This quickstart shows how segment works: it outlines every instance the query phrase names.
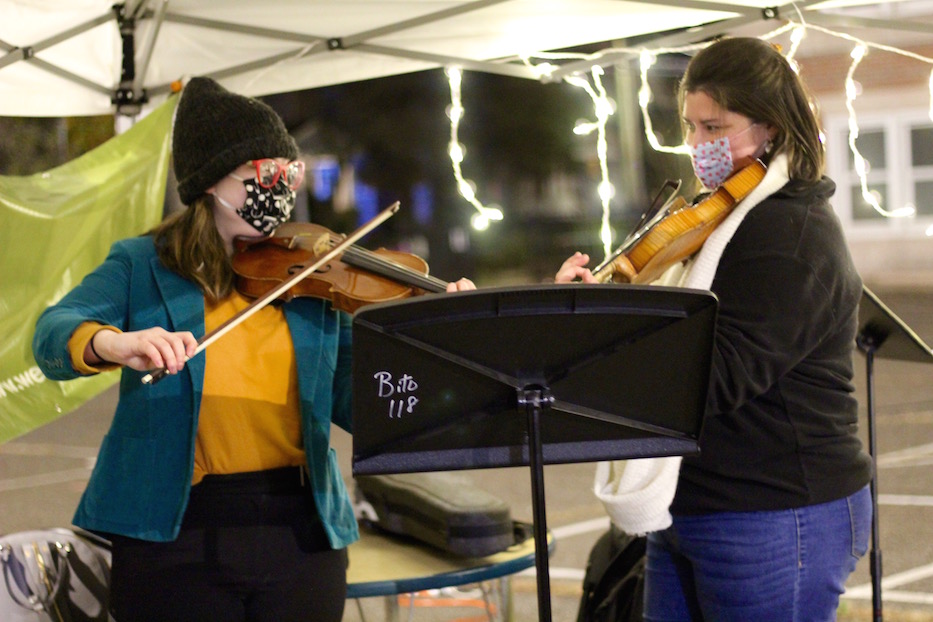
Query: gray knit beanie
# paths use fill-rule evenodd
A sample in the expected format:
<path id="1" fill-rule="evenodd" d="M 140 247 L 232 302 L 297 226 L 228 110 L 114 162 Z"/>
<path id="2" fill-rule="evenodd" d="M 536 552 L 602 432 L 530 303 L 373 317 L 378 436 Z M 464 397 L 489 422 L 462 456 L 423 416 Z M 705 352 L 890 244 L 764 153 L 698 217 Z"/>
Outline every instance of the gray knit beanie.
<path id="1" fill-rule="evenodd" d="M 282 120 L 273 109 L 261 101 L 230 92 L 209 77 L 194 77 L 184 86 L 175 115 L 173 131 L 173 161 L 179 196 L 184 204 L 189 205 L 209 188 L 246 161 L 268 157 L 283 157 L 292 160 L 298 157 L 298 146 L 288 133 Z"/>

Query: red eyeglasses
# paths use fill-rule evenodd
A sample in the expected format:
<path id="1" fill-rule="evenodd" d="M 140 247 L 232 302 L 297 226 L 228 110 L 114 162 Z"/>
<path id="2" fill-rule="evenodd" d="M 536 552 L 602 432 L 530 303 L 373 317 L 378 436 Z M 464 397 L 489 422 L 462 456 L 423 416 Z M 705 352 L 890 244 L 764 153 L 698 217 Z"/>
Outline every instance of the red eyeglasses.
<path id="1" fill-rule="evenodd" d="M 256 170 L 257 180 L 260 186 L 268 189 L 274 187 L 283 174 L 289 188 L 294 190 L 300 185 L 304 178 L 305 166 L 303 161 L 297 160 L 291 161 L 284 165 L 279 164 L 275 159 L 268 158 L 253 161 Z"/>

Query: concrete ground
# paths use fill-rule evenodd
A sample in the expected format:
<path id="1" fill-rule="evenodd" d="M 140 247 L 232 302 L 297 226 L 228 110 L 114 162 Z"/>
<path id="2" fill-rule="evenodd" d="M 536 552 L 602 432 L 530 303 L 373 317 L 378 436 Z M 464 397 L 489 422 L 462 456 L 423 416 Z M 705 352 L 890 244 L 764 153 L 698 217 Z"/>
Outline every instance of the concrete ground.
<path id="1" fill-rule="evenodd" d="M 933 479 L 928 474 L 933 458 L 933 366 L 877 358 L 875 363 L 876 415 L 879 471 L 880 549 L 883 553 L 883 614 L 888 621 L 933 621 Z M 116 395 L 111 389 L 79 409 L 46 426 L 0 446 L 0 534 L 68 525 L 111 415 Z M 557 542 L 550 566 L 552 620 L 563 621 L 575 620 L 583 573 L 590 547 L 608 525 L 603 509 L 591 493 L 593 464 L 545 466 L 547 524 Z M 468 471 L 471 481 L 508 501 L 515 520 L 532 521 L 530 477 L 526 468 Z M 875 293 L 928 344 L 933 342 L 933 289 L 874 287 Z M 840 621 L 872 620 L 869 568 L 866 556 L 851 577 L 840 610 Z M 536 585 L 533 568 L 511 578 L 512 619 L 524 622 L 539 619 Z M 485 619 L 476 607 L 427 607 L 422 600 L 410 609 L 402 602 L 399 619 L 430 621 Z M 345 621 L 385 620 L 387 607 L 383 598 L 376 597 L 348 603 Z M 351 437 L 337 430 L 333 442 L 341 458 L 345 476 L 350 473 Z M 859 355 L 856 381 L 862 404 L 863 436 L 866 430 L 864 357 Z M 445 593 L 439 595 L 474 602 L 480 594 L 468 585 L 465 593 Z"/>

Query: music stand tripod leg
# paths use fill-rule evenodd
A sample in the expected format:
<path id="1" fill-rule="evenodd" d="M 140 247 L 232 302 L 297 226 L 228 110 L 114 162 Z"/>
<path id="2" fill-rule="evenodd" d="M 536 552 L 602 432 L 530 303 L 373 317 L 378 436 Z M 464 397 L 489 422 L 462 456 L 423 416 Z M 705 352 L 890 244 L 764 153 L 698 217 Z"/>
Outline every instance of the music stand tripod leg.
<path id="1" fill-rule="evenodd" d="M 551 618 L 548 547 L 543 467 L 543 453 L 540 432 L 540 415 L 555 400 L 548 390 L 538 387 L 527 387 L 518 391 L 518 406 L 526 410 L 528 430 L 529 462 L 531 473 L 533 512 L 533 532 L 535 543 L 535 552 L 539 621 L 550 622 Z"/>
<path id="2" fill-rule="evenodd" d="M 871 339 L 861 335 L 857 340 L 857 344 L 866 356 L 866 390 L 869 452 L 872 464 L 872 474 L 870 485 L 872 512 L 870 564 L 870 573 L 872 585 L 873 622 L 882 622 L 882 554 L 880 546 L 880 534 L 878 508 L 877 458 L 873 363 L 876 346 Z"/>

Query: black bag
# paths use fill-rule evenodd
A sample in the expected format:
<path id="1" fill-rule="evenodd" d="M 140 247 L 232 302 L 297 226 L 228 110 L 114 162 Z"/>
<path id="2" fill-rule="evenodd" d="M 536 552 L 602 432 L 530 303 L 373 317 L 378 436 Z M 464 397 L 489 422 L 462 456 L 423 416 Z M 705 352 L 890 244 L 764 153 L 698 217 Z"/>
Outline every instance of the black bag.
<path id="1" fill-rule="evenodd" d="M 411 537 L 447 552 L 466 557 L 482 557 L 503 551 L 514 543 L 516 538 L 509 507 L 503 500 L 466 482 L 464 477 L 444 472 L 357 476 L 356 481 L 356 513 L 361 522 L 393 534 Z"/>
<path id="2" fill-rule="evenodd" d="M 0 537 L 0 563 L 2 575 L 2 586 L 0 590 L 0 620 L 8 622 L 113 622 L 109 610 L 110 560 L 109 542 L 91 534 L 65 529 L 49 529 L 14 533 Z"/>
<path id="3" fill-rule="evenodd" d="M 583 589 L 577 622 L 641 622 L 643 617 L 644 574 L 646 545 L 647 539 L 630 535 L 613 526 L 599 538 L 591 549 L 583 582 Z"/>

